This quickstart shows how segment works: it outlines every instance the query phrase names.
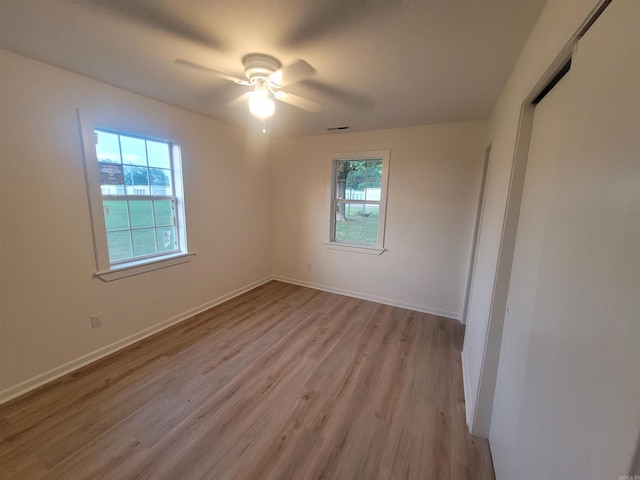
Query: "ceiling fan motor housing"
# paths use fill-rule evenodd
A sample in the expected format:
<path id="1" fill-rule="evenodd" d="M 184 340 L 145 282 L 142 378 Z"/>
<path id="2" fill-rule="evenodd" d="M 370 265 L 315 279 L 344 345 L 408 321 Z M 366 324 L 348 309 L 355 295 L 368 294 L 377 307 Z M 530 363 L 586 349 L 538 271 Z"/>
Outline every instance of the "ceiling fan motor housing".
<path id="1" fill-rule="evenodd" d="M 245 69 L 245 74 L 248 79 L 253 82 L 254 79 L 268 77 L 282 66 L 280 62 L 275 58 L 271 56 L 263 54 L 248 54 L 242 58 Z"/>

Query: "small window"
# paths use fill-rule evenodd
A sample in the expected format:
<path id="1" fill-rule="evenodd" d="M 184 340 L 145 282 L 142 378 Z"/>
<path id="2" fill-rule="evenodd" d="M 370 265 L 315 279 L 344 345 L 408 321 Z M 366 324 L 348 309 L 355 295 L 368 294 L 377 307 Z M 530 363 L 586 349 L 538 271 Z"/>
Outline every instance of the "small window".
<path id="1" fill-rule="evenodd" d="M 94 238 L 98 271 L 96 275 L 106 280 L 118 278 L 129 274 L 107 275 L 113 272 L 134 269 L 130 274 L 142 273 L 134 267 L 146 266 L 143 271 L 149 270 L 148 265 L 162 261 L 176 263 L 176 257 L 186 254 L 186 234 L 182 190 L 180 155 L 179 146 L 173 142 L 100 128 L 94 128 L 91 122 L 80 120 L 83 134 L 87 183 L 92 214 Z M 159 263 L 157 269 L 169 265 Z"/>
<path id="2" fill-rule="evenodd" d="M 384 240 L 386 193 L 386 182 L 389 158 L 389 151 L 376 151 L 341 154 L 333 158 L 332 173 L 332 190 L 330 247 L 379 254 L 384 251 Z"/>

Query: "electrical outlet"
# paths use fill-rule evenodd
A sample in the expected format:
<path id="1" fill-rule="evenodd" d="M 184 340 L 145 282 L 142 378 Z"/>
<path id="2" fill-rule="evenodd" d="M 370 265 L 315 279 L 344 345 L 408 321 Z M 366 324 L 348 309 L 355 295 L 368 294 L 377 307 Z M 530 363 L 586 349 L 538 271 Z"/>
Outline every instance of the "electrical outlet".
<path id="1" fill-rule="evenodd" d="M 102 315 L 100 314 L 94 314 L 90 316 L 91 324 L 92 328 L 97 328 L 101 326 L 102 326 Z"/>

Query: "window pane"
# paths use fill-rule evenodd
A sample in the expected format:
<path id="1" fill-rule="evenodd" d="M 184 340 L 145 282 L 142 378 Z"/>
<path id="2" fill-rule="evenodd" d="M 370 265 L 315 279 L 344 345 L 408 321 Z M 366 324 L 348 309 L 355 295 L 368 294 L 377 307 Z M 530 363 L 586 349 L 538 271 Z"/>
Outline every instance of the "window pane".
<path id="1" fill-rule="evenodd" d="M 362 212 L 363 230 L 363 241 L 366 243 L 376 244 L 378 239 L 379 211 L 379 205 L 366 205 Z"/>
<path id="2" fill-rule="evenodd" d="M 125 189 L 124 185 L 116 185 L 118 186 L 110 185 L 101 185 L 101 191 L 102 195 L 122 195 L 125 193 Z"/>
<path id="3" fill-rule="evenodd" d="M 348 166 L 348 170 L 346 180 L 347 184 L 346 186 L 348 191 L 357 190 L 357 184 L 360 173 L 363 169 L 364 162 L 360 161 L 349 161 L 345 162 Z"/>
<path id="4" fill-rule="evenodd" d="M 347 221 L 352 221 L 357 219 L 356 214 L 357 209 L 360 205 L 355 205 L 350 203 L 345 205 L 346 213 L 346 217 Z"/>
<path id="5" fill-rule="evenodd" d="M 132 257 L 132 250 L 130 232 L 126 231 L 107 232 L 107 238 L 109 254 L 109 258 L 111 262 L 119 261 L 128 259 Z"/>
<path id="6" fill-rule="evenodd" d="M 346 190 L 347 186 L 346 184 L 347 178 L 349 171 L 350 161 L 345 161 L 339 160 L 336 164 L 336 198 L 341 199 L 346 198 Z"/>
<path id="7" fill-rule="evenodd" d="M 106 230 L 109 231 L 127 229 L 129 228 L 129 216 L 127 202 L 126 200 L 104 200 L 103 205 Z"/>
<path id="8" fill-rule="evenodd" d="M 339 203 L 337 209 L 344 214 L 344 220 L 340 220 L 338 215 L 336 215 L 335 233 L 335 240 L 347 242 L 376 244 L 378 235 L 379 205 L 369 205 L 354 203 L 349 203 L 345 204 Z"/>
<path id="9" fill-rule="evenodd" d="M 102 195 L 109 195 L 124 194 L 124 182 L 125 182 L 123 164 L 101 162 L 99 165 L 99 170 Z"/>
<path id="10" fill-rule="evenodd" d="M 365 198 L 366 188 L 380 188 L 382 181 L 382 159 L 370 159 L 372 160 L 352 161 L 349 164 L 349 171 L 347 177 L 347 189 L 353 192 L 352 199 L 361 199 Z"/>
<path id="11" fill-rule="evenodd" d="M 122 154 L 123 164 L 131 164 L 143 166 L 147 166 L 145 140 L 142 139 L 124 136 L 120 136 Z"/>
<path id="12" fill-rule="evenodd" d="M 154 225 L 152 201 L 142 200 L 131 200 L 129 203 L 129 210 L 130 214 L 131 228 L 136 228 L 153 227 Z"/>
<path id="13" fill-rule="evenodd" d="M 153 195 L 173 195 L 173 191 L 171 183 L 171 171 L 169 170 L 157 168 L 149 168 L 149 175 L 151 187 L 151 191 Z"/>
<path id="14" fill-rule="evenodd" d="M 149 184 L 149 170 L 145 167 L 124 165 L 124 173 L 126 188 L 126 193 L 130 195 L 150 195 Z"/>
<path id="15" fill-rule="evenodd" d="M 174 225 L 174 215 L 173 200 L 155 200 L 154 204 L 155 222 L 156 226 L 167 226 Z"/>
<path id="16" fill-rule="evenodd" d="M 336 216 L 335 239 L 342 241 L 349 241 L 350 229 L 350 217 L 353 212 L 350 204 L 347 204 L 342 202 L 338 202 L 336 208 Z"/>
<path id="17" fill-rule="evenodd" d="M 102 131 L 95 130 L 96 138 L 96 153 L 99 162 L 104 162 L 121 163 L 120 148 L 118 137 L 118 135 Z"/>
<path id="18" fill-rule="evenodd" d="M 171 168 L 169 145 L 168 143 L 151 141 L 147 140 L 147 151 L 149 166 L 167 169 Z"/>
<path id="19" fill-rule="evenodd" d="M 154 229 L 144 229 L 140 230 L 132 230 L 133 245 L 134 257 L 144 256 L 156 253 L 156 249 Z"/>
<path id="20" fill-rule="evenodd" d="M 174 251 L 178 249 L 176 238 L 176 231 L 175 227 L 163 227 L 161 228 L 156 228 L 156 233 L 158 252 L 164 253 L 165 252 Z"/>
<path id="21" fill-rule="evenodd" d="M 340 241 L 350 241 L 349 223 L 344 222 L 336 222 L 335 236 L 335 240 Z"/>
<path id="22" fill-rule="evenodd" d="M 353 243 L 371 244 L 376 245 L 378 241 L 379 217 L 379 203 L 382 198 L 381 190 L 384 161 L 383 157 L 371 158 L 336 160 L 335 167 L 335 196 L 334 205 L 335 213 L 334 236 L 332 240 Z"/>
<path id="23" fill-rule="evenodd" d="M 381 188 L 365 187 L 364 192 L 364 198 L 369 201 L 378 201 L 378 203 L 381 199 Z"/>
<path id="24" fill-rule="evenodd" d="M 339 179 L 336 184 L 336 198 L 339 199 L 345 199 L 346 197 L 346 180 L 341 180 Z"/>

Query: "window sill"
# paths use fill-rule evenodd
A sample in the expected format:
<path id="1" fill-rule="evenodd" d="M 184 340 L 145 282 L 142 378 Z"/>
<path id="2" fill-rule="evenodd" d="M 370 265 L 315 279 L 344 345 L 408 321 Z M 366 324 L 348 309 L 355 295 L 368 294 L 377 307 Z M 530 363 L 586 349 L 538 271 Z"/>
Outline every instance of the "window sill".
<path id="1" fill-rule="evenodd" d="M 368 246 L 351 244 L 347 244 L 335 242 L 322 242 L 328 249 L 335 250 L 357 253 L 372 255 L 380 255 L 386 251 L 387 249 L 374 246 Z"/>
<path id="2" fill-rule="evenodd" d="M 189 262 L 196 253 L 180 253 L 156 258 L 149 260 L 135 261 L 115 266 L 108 270 L 102 270 L 94 273 L 94 277 L 106 282 L 128 277 L 188 262 Z"/>

